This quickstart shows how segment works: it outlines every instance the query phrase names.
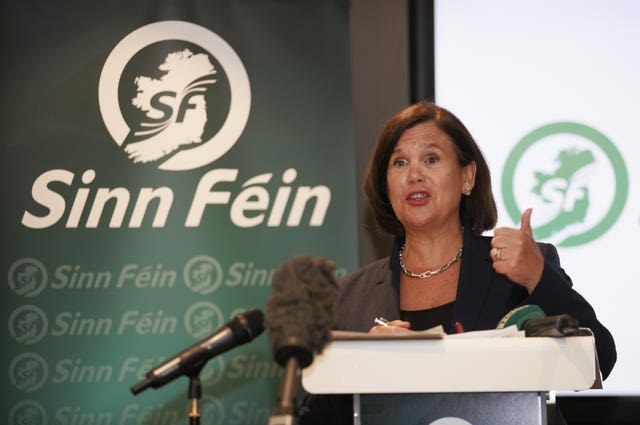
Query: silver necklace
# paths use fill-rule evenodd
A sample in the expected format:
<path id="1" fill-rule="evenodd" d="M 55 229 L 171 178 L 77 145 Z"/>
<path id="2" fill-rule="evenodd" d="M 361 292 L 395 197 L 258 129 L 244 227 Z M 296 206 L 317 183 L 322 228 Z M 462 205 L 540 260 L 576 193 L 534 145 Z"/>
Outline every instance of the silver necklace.
<path id="1" fill-rule="evenodd" d="M 451 267 L 454 264 L 461 259 L 462 247 L 458 250 L 455 256 L 450 260 L 439 268 L 435 270 L 428 270 L 424 272 L 417 274 L 412 272 L 407 269 L 404 263 L 404 255 L 406 244 L 403 244 L 399 252 L 399 258 L 400 266 L 405 275 L 411 277 L 423 279 L 428 278 L 445 271 Z"/>

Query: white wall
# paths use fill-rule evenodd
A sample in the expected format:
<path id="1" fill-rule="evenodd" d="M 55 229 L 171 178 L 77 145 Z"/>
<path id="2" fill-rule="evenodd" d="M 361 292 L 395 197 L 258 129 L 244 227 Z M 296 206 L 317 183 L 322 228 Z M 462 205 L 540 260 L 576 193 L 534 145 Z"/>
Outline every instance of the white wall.
<path id="1" fill-rule="evenodd" d="M 634 318 L 640 293 L 640 280 L 637 276 L 638 253 L 637 242 L 640 235 L 640 173 L 635 163 L 640 156 L 640 106 L 640 2 L 617 0 L 530 0 L 526 1 L 494 0 L 435 0 L 435 21 L 436 102 L 452 111 L 466 124 L 485 153 L 492 172 L 493 186 L 499 210 L 499 226 L 516 226 L 518 213 L 530 205 L 534 207 L 532 222 L 535 231 L 563 214 L 567 217 L 554 233 L 543 238 L 558 245 L 563 266 L 572 278 L 576 289 L 590 301 L 602 322 L 611 330 L 617 342 L 618 362 L 602 391 L 589 395 L 640 394 L 640 344 Z M 578 171 L 562 175 L 557 155 L 563 150 L 574 159 L 563 162 Z M 551 124 L 548 134 L 526 137 L 530 132 Z M 578 165 L 577 155 L 571 156 L 572 149 L 588 161 Z M 543 182 L 541 194 L 533 192 L 536 182 Z M 536 179 L 536 171 L 549 177 Z M 616 150 L 622 157 L 622 162 L 615 158 Z M 628 186 L 623 183 L 627 172 Z"/>

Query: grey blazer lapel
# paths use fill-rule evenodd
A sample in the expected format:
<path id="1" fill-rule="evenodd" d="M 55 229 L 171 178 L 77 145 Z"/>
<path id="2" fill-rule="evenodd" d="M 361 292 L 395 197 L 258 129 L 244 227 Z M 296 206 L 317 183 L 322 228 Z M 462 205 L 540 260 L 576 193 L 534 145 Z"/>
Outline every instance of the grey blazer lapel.
<path id="1" fill-rule="evenodd" d="M 378 316 L 381 316 L 389 320 L 396 320 L 400 319 L 399 299 L 399 291 L 398 284 L 394 282 L 392 270 L 389 266 L 384 269 L 381 269 L 377 275 L 375 287 L 373 294 L 373 304 L 377 306 Z"/>

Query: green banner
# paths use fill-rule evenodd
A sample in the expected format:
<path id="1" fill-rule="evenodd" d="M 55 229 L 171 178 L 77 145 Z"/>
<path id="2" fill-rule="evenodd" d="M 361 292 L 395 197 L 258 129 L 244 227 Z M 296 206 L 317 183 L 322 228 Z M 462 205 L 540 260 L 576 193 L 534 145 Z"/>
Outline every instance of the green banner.
<path id="1" fill-rule="evenodd" d="M 2 5 L 2 125 L 0 129 L 3 182 L 1 265 L 7 279 L 2 289 L 4 394 L 0 402 L 8 424 L 130 425 L 187 423 L 189 380 L 185 376 L 134 397 L 129 390 L 152 368 L 219 329 L 239 313 L 254 308 L 263 310 L 269 297 L 272 271 L 298 253 L 334 259 L 339 277 L 357 264 L 354 159 L 349 58 L 348 1 L 268 1 L 110 2 L 103 4 L 10 0 Z M 203 424 L 264 424 L 273 412 L 282 370 L 274 361 L 265 334 L 253 341 L 213 358 L 202 371 L 203 395 L 200 404 Z"/>

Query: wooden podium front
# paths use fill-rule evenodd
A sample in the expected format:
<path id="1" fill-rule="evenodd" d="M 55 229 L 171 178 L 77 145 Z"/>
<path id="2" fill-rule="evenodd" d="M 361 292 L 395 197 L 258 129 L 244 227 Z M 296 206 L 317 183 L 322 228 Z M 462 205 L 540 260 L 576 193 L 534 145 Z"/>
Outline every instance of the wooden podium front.
<path id="1" fill-rule="evenodd" d="M 367 334 L 347 333 L 334 334 L 334 338 L 326 348 L 302 374 L 302 384 L 306 391 L 317 394 L 354 394 L 354 424 L 374 425 L 383 424 L 490 424 L 546 424 L 546 392 L 553 390 L 582 390 L 598 387 L 599 375 L 596 365 L 595 344 L 592 336 L 553 338 L 504 337 L 504 333 L 488 331 L 450 336 L 439 334 L 420 333 L 404 336 L 376 336 Z"/>

